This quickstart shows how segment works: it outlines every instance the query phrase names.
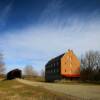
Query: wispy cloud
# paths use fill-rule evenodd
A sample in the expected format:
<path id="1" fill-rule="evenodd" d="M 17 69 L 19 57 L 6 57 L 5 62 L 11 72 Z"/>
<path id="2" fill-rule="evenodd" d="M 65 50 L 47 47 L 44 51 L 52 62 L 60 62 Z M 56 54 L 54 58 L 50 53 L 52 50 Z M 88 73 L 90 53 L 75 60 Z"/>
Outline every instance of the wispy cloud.
<path id="1" fill-rule="evenodd" d="M 100 27 L 99 29 L 100 23 L 91 21 L 91 23 L 86 23 L 89 26 L 85 26 L 85 23 L 83 25 L 79 20 L 76 21 L 76 25 L 73 25 L 69 27 L 66 26 L 66 28 L 58 30 L 57 27 L 52 27 L 44 26 L 44 25 L 40 27 L 38 26 L 34 28 L 34 26 L 27 29 L 23 29 L 18 31 L 10 32 L 8 32 L 6 36 L 4 36 L 0 37 L 1 45 L 3 49 L 5 56 L 6 60 L 9 60 L 13 62 L 18 64 L 23 63 L 25 64 L 30 63 L 34 65 L 34 66 L 38 66 L 37 70 L 38 69 L 42 68 L 49 59 L 60 54 L 64 52 L 69 48 L 74 50 L 74 51 L 77 55 L 81 55 L 83 53 L 88 50 L 100 50 L 100 43 L 99 45 L 100 37 Z"/>
<path id="2" fill-rule="evenodd" d="M 49 1 L 47 5 L 41 14 L 39 19 L 39 23 L 51 25 L 52 23 L 52 27 L 54 25 L 57 25 L 58 21 L 60 22 L 60 20 L 59 20 L 61 17 L 61 9 L 63 6 L 63 0 L 52 0 L 50 1 Z M 51 21 L 50 22 L 50 20 L 51 20 Z"/>
<path id="3" fill-rule="evenodd" d="M 10 31 L 9 32 L 5 32 L 6 35 L 2 35 L 0 38 L 0 47 L 3 51 L 5 55 L 6 63 L 8 64 L 11 62 L 12 65 L 19 65 L 24 66 L 27 64 L 34 64 L 32 65 L 37 67 L 35 68 L 39 70 L 42 68 L 43 68 L 46 62 L 53 57 L 65 52 L 69 48 L 74 50 L 75 54 L 79 56 L 83 53 L 88 50 L 100 50 L 100 21 L 98 16 L 98 11 L 96 11 L 92 13 L 88 17 L 84 18 L 83 18 L 79 15 L 80 16 L 76 15 L 67 16 L 67 14 L 62 14 L 66 16 L 59 18 L 59 12 L 62 5 L 63 7 L 61 0 L 59 0 L 59 2 L 56 1 L 56 7 L 55 4 L 54 6 L 55 2 L 50 3 L 44 10 L 40 17 L 39 22 L 40 24 L 36 26 L 33 25 L 23 29 Z M 53 17 L 52 15 L 53 13 Z"/>
<path id="4" fill-rule="evenodd" d="M 12 1 L 4 7 L 0 13 L 0 27 L 1 27 L 5 26 L 8 16 L 9 18 L 10 12 L 12 7 L 13 1 Z"/>

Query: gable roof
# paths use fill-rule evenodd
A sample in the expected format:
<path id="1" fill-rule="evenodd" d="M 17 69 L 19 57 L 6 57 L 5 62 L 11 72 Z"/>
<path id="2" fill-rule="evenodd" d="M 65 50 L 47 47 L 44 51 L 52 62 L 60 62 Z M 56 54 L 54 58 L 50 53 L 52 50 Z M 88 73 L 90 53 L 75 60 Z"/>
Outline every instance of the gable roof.
<path id="1" fill-rule="evenodd" d="M 50 59 L 46 65 L 47 66 L 49 64 L 54 63 L 54 62 L 59 60 L 63 57 L 65 53 L 64 53 L 54 58 L 51 59 L 51 61 Z"/>

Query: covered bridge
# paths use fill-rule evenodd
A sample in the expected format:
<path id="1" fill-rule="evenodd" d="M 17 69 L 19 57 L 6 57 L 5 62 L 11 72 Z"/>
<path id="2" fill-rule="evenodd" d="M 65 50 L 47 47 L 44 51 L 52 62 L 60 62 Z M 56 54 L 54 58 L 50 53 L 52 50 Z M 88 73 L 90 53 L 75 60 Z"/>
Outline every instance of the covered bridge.
<path id="1" fill-rule="evenodd" d="M 11 70 L 11 71 L 7 73 L 7 79 L 9 80 L 17 78 L 21 78 L 22 76 L 22 71 L 19 69 L 13 69 L 15 70 Z"/>

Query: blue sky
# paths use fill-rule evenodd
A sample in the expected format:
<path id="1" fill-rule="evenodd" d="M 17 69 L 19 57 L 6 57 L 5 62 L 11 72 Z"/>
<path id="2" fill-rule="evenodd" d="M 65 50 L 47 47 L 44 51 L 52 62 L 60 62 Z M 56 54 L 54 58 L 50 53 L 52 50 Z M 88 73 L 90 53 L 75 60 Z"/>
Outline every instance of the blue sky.
<path id="1" fill-rule="evenodd" d="M 72 49 L 77 56 L 79 57 L 87 51 L 90 50 L 95 50 L 100 51 L 100 0 L 0 0 L 0 50 L 4 55 L 7 71 L 8 71 L 15 68 L 19 68 L 23 69 L 25 65 L 33 65 L 34 68 L 38 71 L 45 68 L 44 67 L 47 62 L 47 61 L 56 56 L 65 52 L 69 49 Z"/>

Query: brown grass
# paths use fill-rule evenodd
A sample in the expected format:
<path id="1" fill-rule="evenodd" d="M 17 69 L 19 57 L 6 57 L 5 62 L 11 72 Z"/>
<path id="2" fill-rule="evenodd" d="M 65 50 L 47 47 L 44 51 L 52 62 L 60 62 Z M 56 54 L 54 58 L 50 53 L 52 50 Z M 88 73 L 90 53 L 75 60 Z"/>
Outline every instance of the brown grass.
<path id="1" fill-rule="evenodd" d="M 71 95 L 67 95 L 60 93 L 55 92 L 57 93 L 55 93 L 49 90 L 44 89 L 43 87 L 37 86 L 30 86 L 20 83 L 15 80 L 9 80 L 11 81 L 6 80 L 4 81 L 0 81 L 0 100 L 78 100 L 77 98 L 73 97 L 69 96 Z"/>
<path id="2" fill-rule="evenodd" d="M 23 76 L 24 79 L 27 80 L 40 82 L 44 82 L 45 80 L 46 79 L 40 76 Z"/>

